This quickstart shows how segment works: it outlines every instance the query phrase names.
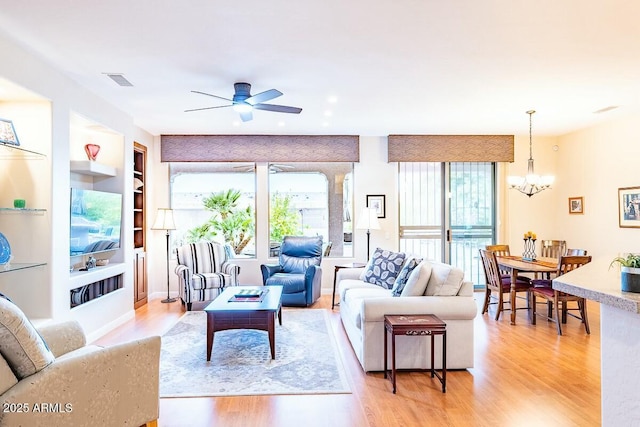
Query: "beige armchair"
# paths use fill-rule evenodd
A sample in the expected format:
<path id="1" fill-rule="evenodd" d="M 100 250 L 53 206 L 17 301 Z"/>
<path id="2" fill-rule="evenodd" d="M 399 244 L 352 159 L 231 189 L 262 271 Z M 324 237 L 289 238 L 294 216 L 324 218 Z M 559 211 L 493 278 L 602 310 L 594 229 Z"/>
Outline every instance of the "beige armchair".
<path id="1" fill-rule="evenodd" d="M 0 353 L 0 400 L 3 409 L 0 413 L 0 426 L 67 426 L 76 425 L 125 426 L 156 425 L 159 412 L 159 371 L 160 337 L 156 336 L 107 347 L 88 345 L 81 326 L 75 320 L 42 327 L 38 331 L 55 357 L 50 364 L 33 374 L 18 380 L 6 359 Z"/>

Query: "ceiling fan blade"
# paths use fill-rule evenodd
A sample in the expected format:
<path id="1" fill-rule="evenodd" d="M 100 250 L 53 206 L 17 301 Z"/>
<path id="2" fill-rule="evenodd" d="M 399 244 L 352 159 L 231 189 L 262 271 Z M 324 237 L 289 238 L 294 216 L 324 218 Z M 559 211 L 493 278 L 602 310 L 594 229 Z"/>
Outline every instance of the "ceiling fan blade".
<path id="1" fill-rule="evenodd" d="M 257 104 L 252 106 L 253 108 L 261 110 L 271 111 L 275 112 L 286 113 L 299 114 L 302 110 L 302 108 L 287 106 L 278 105 L 270 104 Z"/>
<path id="2" fill-rule="evenodd" d="M 221 106 L 217 106 L 207 107 L 192 109 L 185 110 L 185 112 L 190 112 L 197 111 L 214 109 L 221 108 L 231 107 L 233 105 L 225 105 Z"/>
<path id="3" fill-rule="evenodd" d="M 248 111 L 250 112 L 241 112 L 239 113 L 241 118 L 243 122 L 251 121 L 253 117 L 252 112 Z"/>
<path id="4" fill-rule="evenodd" d="M 252 105 L 255 105 L 262 102 L 268 101 L 283 95 L 281 92 L 275 89 L 271 89 L 251 96 L 244 101 Z"/>
<path id="5" fill-rule="evenodd" d="M 216 98 L 232 102 L 234 101 L 231 99 L 226 98 L 211 94 L 199 91 L 195 91 L 193 90 L 190 92 L 200 94 Z"/>

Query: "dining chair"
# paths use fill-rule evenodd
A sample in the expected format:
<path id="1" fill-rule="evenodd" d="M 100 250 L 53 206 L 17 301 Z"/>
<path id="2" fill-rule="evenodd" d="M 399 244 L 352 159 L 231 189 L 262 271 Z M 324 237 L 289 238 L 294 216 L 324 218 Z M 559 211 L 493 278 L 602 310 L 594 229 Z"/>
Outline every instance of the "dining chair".
<path id="1" fill-rule="evenodd" d="M 586 256 L 587 254 L 587 250 L 581 249 L 567 249 L 565 253 L 565 256 Z"/>
<path id="2" fill-rule="evenodd" d="M 566 248 L 566 240 L 541 240 L 540 242 L 541 248 L 540 246 L 541 257 L 554 258 L 558 259 L 565 254 Z"/>
<path id="3" fill-rule="evenodd" d="M 492 245 L 486 245 L 485 249 L 493 252 L 497 256 L 510 256 L 510 248 L 508 244 L 496 244 Z M 501 269 L 500 273 L 502 280 L 510 284 L 511 278 L 511 274 L 509 270 Z M 524 276 L 518 276 L 518 280 L 529 281 L 531 278 Z"/>
<path id="4" fill-rule="evenodd" d="M 562 335 L 562 329 L 561 324 L 566 323 L 567 315 L 574 317 L 581 320 L 585 327 L 586 333 L 590 335 L 590 330 L 588 321 L 586 299 L 553 289 L 551 280 L 545 279 L 531 280 L 532 286 L 529 291 L 529 296 L 531 311 L 531 321 L 534 326 L 536 323 L 536 317 L 541 314 L 536 312 L 536 303 L 538 297 L 542 298 L 547 301 L 548 309 L 545 316 L 548 320 L 556 323 L 558 335 Z M 592 256 L 561 256 L 558 264 L 557 275 L 559 276 L 564 274 L 590 262 Z M 568 308 L 567 303 L 574 301 L 577 303 L 577 308 Z M 580 316 L 569 313 L 570 310 L 579 312 Z M 560 312 L 560 303 L 562 303 L 562 312 Z"/>
<path id="5" fill-rule="evenodd" d="M 496 258 L 496 253 L 488 250 L 479 249 L 480 256 L 483 264 L 486 278 L 486 284 L 485 299 L 483 307 L 482 314 L 486 313 L 490 304 L 497 304 L 495 320 L 498 320 L 501 313 L 504 309 L 504 303 L 510 301 L 511 280 L 505 281 L 502 279 Z M 530 281 L 517 279 L 516 284 L 516 292 L 527 292 L 527 309 L 529 309 L 529 290 L 531 286 Z M 498 300 L 497 303 L 490 303 L 491 293 L 496 291 Z M 510 307 L 510 310 L 517 309 L 517 307 Z"/>
<path id="6" fill-rule="evenodd" d="M 566 250 L 566 240 L 540 240 L 540 256 L 548 258 L 554 258 L 559 260 L 561 256 L 565 254 Z M 551 273 L 546 273 L 546 279 L 551 279 Z M 535 279 L 538 279 L 538 276 L 536 275 Z"/>

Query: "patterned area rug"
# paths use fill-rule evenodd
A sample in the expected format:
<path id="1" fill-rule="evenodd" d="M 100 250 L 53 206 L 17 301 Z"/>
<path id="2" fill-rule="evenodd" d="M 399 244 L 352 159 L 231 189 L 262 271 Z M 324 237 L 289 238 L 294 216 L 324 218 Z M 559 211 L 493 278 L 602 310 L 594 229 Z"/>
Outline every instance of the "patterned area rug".
<path id="1" fill-rule="evenodd" d="M 330 394 L 351 393 L 343 365 L 337 350 L 326 310 L 312 309 L 283 310 L 282 317 L 283 325 L 276 324 L 275 338 L 276 358 L 272 361 L 267 332 L 254 330 L 232 330 L 216 332 L 210 362 L 206 362 L 206 314 L 202 311 L 186 313 L 175 326 L 162 336 L 162 345 L 160 363 L 160 397 L 192 397 L 279 394 Z"/>

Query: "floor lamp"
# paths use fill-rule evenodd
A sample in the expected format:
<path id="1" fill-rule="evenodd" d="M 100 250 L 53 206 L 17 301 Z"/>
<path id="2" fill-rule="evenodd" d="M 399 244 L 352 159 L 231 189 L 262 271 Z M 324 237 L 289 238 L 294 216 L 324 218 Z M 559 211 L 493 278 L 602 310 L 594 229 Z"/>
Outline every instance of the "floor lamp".
<path id="1" fill-rule="evenodd" d="M 166 208 L 159 208 L 155 220 L 154 225 L 150 228 L 153 230 L 166 230 L 166 263 L 167 285 L 167 298 L 160 301 L 163 303 L 171 303 L 176 301 L 176 298 L 171 298 L 169 291 L 169 272 L 170 250 L 169 252 L 170 244 L 170 230 L 174 230 L 176 229 L 173 217 L 173 213 L 172 209 Z"/>
<path id="2" fill-rule="evenodd" d="M 370 230 L 376 230 L 380 229 L 380 226 L 377 215 L 377 210 L 374 208 L 365 207 L 361 210 L 359 219 L 356 228 L 359 229 L 365 229 L 367 234 L 367 262 L 370 257 Z"/>

